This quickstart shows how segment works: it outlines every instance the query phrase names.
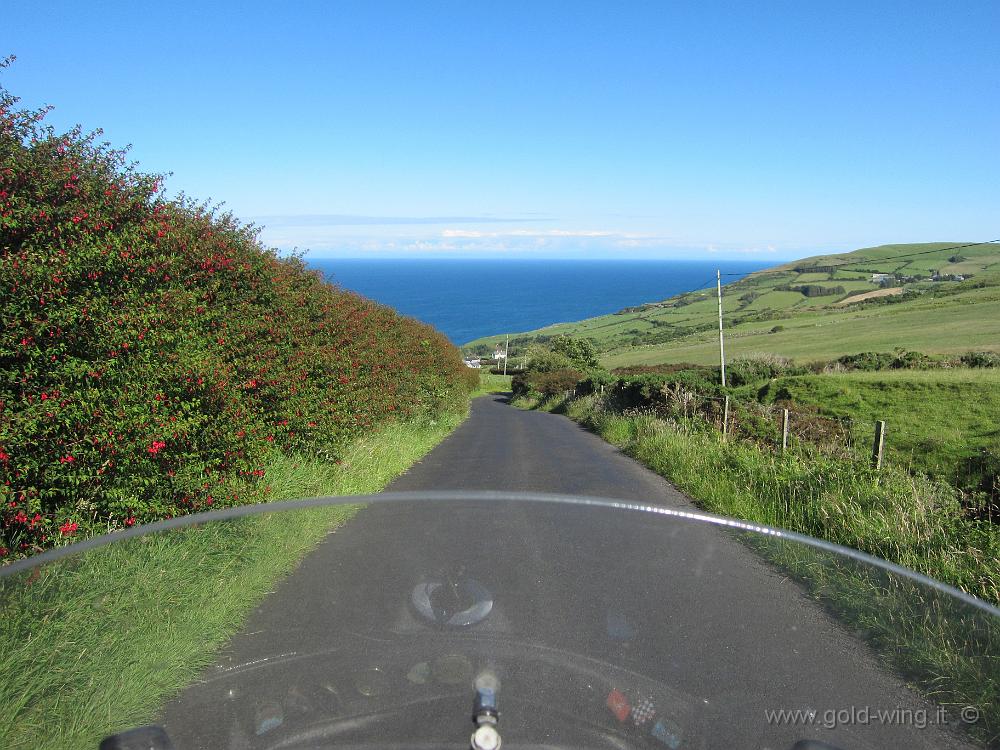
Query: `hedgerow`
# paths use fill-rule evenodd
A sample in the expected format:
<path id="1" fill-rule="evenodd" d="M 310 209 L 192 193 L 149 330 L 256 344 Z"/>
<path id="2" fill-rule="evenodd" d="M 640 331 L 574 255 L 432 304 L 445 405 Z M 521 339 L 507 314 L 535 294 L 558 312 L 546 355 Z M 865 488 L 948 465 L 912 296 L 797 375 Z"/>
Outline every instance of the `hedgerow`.
<path id="1" fill-rule="evenodd" d="M 211 207 L 185 198 L 167 200 L 159 176 L 141 173 L 118 151 L 77 129 L 61 135 L 43 123 L 46 112 L 18 109 L 16 98 L 0 87 L 0 520 L 0 559 L 20 556 L 84 536 L 211 507 L 239 504 L 267 494 L 265 467 L 272 452 L 318 452 L 333 461 L 350 440 L 387 420 L 437 413 L 466 399 L 477 375 L 463 366 L 459 351 L 434 329 L 327 283 L 297 258 L 282 258 L 259 243 L 255 229 Z"/>

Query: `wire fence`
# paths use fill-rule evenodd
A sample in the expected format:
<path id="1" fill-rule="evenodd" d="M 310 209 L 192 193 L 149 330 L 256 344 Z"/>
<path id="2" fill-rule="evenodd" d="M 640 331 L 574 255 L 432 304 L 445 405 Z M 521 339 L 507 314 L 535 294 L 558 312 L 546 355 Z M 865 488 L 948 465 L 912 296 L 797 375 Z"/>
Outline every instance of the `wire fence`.
<path id="1" fill-rule="evenodd" d="M 933 475 L 962 490 L 971 515 L 1000 520 L 1000 454 L 984 449 L 971 449 L 963 456 L 951 456 L 946 465 L 932 460 L 928 455 L 945 443 L 939 436 L 896 427 L 888 420 L 847 418 L 820 414 L 817 410 L 793 404 L 769 404 L 726 396 L 706 395 L 677 384 L 668 383 L 652 388 L 645 384 L 619 381 L 616 385 L 602 386 L 599 393 L 601 408 L 622 413 L 646 413 L 672 420 L 693 420 L 712 426 L 728 440 L 746 440 L 776 452 L 818 450 L 828 455 L 869 464 L 877 470 L 890 463 L 911 472 Z M 565 395 L 572 398 L 589 394 L 579 387 Z"/>

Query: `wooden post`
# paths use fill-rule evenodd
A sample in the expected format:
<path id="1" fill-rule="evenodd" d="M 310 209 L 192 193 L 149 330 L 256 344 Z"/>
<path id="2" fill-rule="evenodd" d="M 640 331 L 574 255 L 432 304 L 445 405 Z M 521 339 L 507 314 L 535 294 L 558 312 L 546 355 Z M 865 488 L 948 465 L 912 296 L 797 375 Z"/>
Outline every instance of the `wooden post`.
<path id="1" fill-rule="evenodd" d="M 781 451 L 785 452 L 788 444 L 789 428 L 789 409 L 782 409 L 782 428 Z"/>
<path id="2" fill-rule="evenodd" d="M 724 404 L 722 424 L 722 432 L 723 440 L 726 440 L 728 435 L 729 407 L 729 396 L 727 395 L 724 399 Z"/>
<path id="3" fill-rule="evenodd" d="M 884 448 L 885 429 L 886 421 L 876 421 L 874 439 L 872 453 L 872 465 L 876 470 L 880 470 L 882 464 Z"/>

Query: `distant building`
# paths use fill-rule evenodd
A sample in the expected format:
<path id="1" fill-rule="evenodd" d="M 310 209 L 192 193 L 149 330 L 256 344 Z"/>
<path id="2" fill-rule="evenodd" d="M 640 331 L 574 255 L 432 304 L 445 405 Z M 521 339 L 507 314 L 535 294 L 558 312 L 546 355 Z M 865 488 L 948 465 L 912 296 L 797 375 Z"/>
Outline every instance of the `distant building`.
<path id="1" fill-rule="evenodd" d="M 463 360 L 465 365 L 470 368 L 477 369 L 481 369 L 481 360 L 479 359 L 467 358 Z"/>
<path id="2" fill-rule="evenodd" d="M 871 283 L 880 283 L 887 282 L 892 276 L 891 274 L 881 273 L 873 273 L 871 276 Z"/>
<path id="3" fill-rule="evenodd" d="M 498 360 L 505 359 L 507 355 L 505 351 L 497 344 L 494 355 L 494 359 Z"/>

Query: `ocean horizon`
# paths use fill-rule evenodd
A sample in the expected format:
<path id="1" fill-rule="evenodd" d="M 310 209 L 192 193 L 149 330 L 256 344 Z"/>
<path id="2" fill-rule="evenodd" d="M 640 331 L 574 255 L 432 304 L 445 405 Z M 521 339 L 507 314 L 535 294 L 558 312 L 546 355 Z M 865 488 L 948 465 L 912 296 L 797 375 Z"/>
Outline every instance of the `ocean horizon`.
<path id="1" fill-rule="evenodd" d="M 321 271 L 328 281 L 434 326 L 458 346 L 484 336 L 524 331 L 613 313 L 624 308 L 659 301 L 690 290 L 714 284 L 717 268 L 725 274 L 745 275 L 773 264 L 748 261 L 479 259 L 375 259 L 306 258 L 308 267 Z M 740 276 L 727 276 L 728 283 Z"/>

